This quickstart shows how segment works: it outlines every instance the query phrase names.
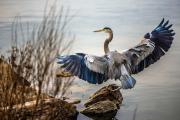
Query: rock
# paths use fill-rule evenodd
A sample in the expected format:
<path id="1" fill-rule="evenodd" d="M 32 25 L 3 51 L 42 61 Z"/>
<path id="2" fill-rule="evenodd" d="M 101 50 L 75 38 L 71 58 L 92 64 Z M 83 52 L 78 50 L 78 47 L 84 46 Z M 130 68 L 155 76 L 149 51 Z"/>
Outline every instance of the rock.
<path id="1" fill-rule="evenodd" d="M 74 104 L 78 104 L 81 100 L 76 100 L 69 103 L 67 101 L 55 98 L 45 93 L 40 93 L 42 94 L 38 95 L 38 91 L 34 88 L 31 87 L 29 82 L 21 77 L 13 71 L 11 65 L 1 59 L 0 60 L 0 116 L 2 120 L 11 119 L 26 120 L 30 120 L 34 119 L 43 120 L 45 119 L 50 120 L 73 120 L 77 118 L 78 113 Z M 36 103 L 37 97 L 39 97 L 39 101 L 37 105 Z"/>
<path id="2" fill-rule="evenodd" d="M 112 85 L 106 86 L 104 87 L 99 90 L 92 95 L 89 99 L 84 105 L 86 108 L 81 111 L 79 111 L 83 114 L 96 120 L 111 120 L 116 114 L 118 109 L 119 109 L 123 99 L 122 95 L 119 89 L 118 88 L 120 87 L 114 84 L 110 84 Z"/>
<path id="3" fill-rule="evenodd" d="M 51 98 L 53 99 L 48 99 L 43 101 L 37 106 L 33 103 L 28 106 L 23 107 L 25 108 L 18 109 L 14 109 L 14 111 L 10 112 L 15 115 L 11 115 L 16 119 L 20 119 L 20 120 L 24 119 L 29 120 L 33 118 L 34 119 L 42 120 L 46 119 L 51 120 L 75 120 L 77 117 L 78 113 L 75 106 L 65 101 L 59 99 Z"/>
<path id="4" fill-rule="evenodd" d="M 87 107 L 95 103 L 100 101 L 109 100 L 116 104 L 119 109 L 120 104 L 121 105 L 123 98 L 121 93 L 119 89 L 116 88 L 120 87 L 114 84 L 110 84 L 112 85 L 106 86 L 104 87 L 99 90 L 92 95 L 88 101 L 84 104 L 85 106 L 86 107 Z"/>
<path id="5" fill-rule="evenodd" d="M 115 116 L 117 112 L 118 108 L 117 109 L 116 103 L 115 105 L 112 101 L 108 100 L 104 100 L 106 101 L 100 101 L 91 105 L 80 112 L 83 114 L 96 120 L 102 120 L 100 119 L 105 120 L 109 120 Z"/>
<path id="6" fill-rule="evenodd" d="M 64 71 L 60 69 L 59 68 L 56 72 L 56 77 L 72 77 L 73 75 L 69 72 Z"/>
<path id="7" fill-rule="evenodd" d="M 77 99 L 76 100 L 72 100 L 68 101 L 67 102 L 71 104 L 77 104 L 81 103 L 81 100 Z"/>

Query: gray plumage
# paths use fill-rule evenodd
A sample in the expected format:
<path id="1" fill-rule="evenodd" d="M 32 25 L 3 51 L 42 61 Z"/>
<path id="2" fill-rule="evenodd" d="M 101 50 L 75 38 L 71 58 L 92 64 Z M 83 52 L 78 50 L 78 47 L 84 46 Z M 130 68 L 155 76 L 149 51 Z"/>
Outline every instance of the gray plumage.
<path id="1" fill-rule="evenodd" d="M 108 45 L 112 41 L 113 37 L 113 32 L 110 28 L 106 27 L 100 30 L 93 31 L 96 32 L 105 32 L 109 34 L 109 37 L 105 40 L 104 45 L 104 49 L 105 55 L 100 57 L 91 55 L 89 55 L 82 53 L 77 53 L 76 55 L 60 56 L 59 59 L 58 63 L 62 64 L 62 68 L 66 71 L 67 71 L 76 76 L 91 83 L 96 84 L 96 83 L 100 84 L 104 81 L 108 80 L 109 79 L 117 79 L 121 80 L 122 86 L 122 88 L 126 89 L 133 88 L 136 82 L 136 81 L 131 75 L 131 74 L 135 74 L 141 71 L 145 68 L 157 61 L 162 56 L 167 52 L 171 45 L 173 40 L 173 36 L 175 35 L 171 29 L 172 25 L 167 26 L 168 22 L 164 23 L 164 18 L 159 25 L 150 33 L 147 33 L 138 45 L 130 49 L 123 52 L 111 51 L 110 50 Z"/>

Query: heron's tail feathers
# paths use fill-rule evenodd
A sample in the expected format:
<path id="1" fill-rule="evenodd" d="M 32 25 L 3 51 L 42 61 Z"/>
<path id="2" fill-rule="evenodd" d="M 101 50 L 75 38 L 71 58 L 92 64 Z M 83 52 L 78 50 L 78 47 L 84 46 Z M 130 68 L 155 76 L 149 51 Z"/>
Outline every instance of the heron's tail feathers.
<path id="1" fill-rule="evenodd" d="M 134 87 L 136 83 L 136 81 L 132 76 L 128 75 L 122 75 L 121 83 L 122 85 L 122 89 L 130 89 Z"/>
<path id="2" fill-rule="evenodd" d="M 126 68 L 124 64 L 122 64 L 121 67 L 121 79 L 122 89 L 129 89 L 133 88 L 136 83 L 136 81 L 129 73 Z"/>

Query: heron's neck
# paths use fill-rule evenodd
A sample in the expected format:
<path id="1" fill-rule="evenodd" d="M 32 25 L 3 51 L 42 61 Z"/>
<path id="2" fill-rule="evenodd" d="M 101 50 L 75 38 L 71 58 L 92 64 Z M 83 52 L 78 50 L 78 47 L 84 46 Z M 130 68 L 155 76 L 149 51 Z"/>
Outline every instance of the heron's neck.
<path id="1" fill-rule="evenodd" d="M 110 52 L 109 47 L 110 46 L 108 46 L 111 41 L 112 41 L 113 37 L 113 32 L 109 32 L 108 35 L 109 33 L 109 37 L 105 40 L 104 45 L 104 51 L 106 55 L 108 52 Z"/>

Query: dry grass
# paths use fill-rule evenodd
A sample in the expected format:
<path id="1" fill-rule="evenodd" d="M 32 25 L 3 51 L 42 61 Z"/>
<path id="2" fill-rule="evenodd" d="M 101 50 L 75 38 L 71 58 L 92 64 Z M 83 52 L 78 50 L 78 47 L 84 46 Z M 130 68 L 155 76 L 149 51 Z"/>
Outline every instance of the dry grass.
<path id="1" fill-rule="evenodd" d="M 16 114 L 19 110 L 23 110 L 26 106 L 25 102 L 35 100 L 35 106 L 30 112 L 36 114 L 36 111 L 39 111 L 43 99 L 51 97 L 43 93 L 51 93 L 51 96 L 54 97 L 60 94 L 60 97 L 65 95 L 68 89 L 72 84 L 72 79 L 67 79 L 63 81 L 62 78 L 56 78 L 56 57 L 61 54 L 66 53 L 70 50 L 74 37 L 67 33 L 67 25 L 72 18 L 68 17 L 68 10 L 64 11 L 63 6 L 58 12 L 54 4 L 50 9 L 50 10 L 45 12 L 42 22 L 37 26 L 36 24 L 31 33 L 28 22 L 26 25 L 26 30 L 22 22 L 20 17 L 16 17 L 12 25 L 12 45 L 10 55 L 9 57 L 1 57 L 0 61 L 0 113 L 1 119 L 12 119 L 17 118 Z M 17 40 L 24 40 L 23 44 L 19 44 Z M 18 104 L 21 107 L 17 109 L 13 106 Z M 24 111 L 21 116 L 26 116 Z M 47 119 L 52 118 L 49 114 Z M 35 119 L 32 114 L 31 119 Z"/>

